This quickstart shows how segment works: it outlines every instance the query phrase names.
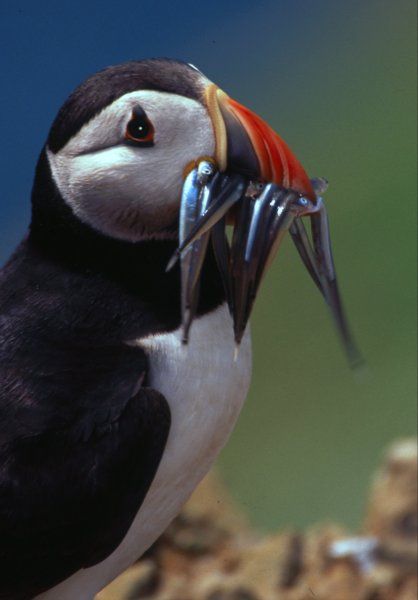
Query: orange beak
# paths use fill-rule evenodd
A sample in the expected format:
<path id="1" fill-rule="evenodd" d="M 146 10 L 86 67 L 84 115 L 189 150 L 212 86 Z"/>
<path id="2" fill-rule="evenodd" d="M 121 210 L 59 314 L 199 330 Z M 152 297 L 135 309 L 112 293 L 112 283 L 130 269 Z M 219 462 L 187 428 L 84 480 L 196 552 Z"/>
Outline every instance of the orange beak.
<path id="1" fill-rule="evenodd" d="M 239 172 L 256 179 L 260 179 L 266 182 L 272 182 L 284 188 L 296 191 L 316 204 L 316 195 L 308 176 L 302 166 L 288 146 L 266 122 L 257 115 L 236 101 L 232 99 L 214 84 L 210 84 L 205 91 L 205 99 L 214 128 L 216 145 L 215 156 L 219 169 L 223 171 L 229 169 Z"/>

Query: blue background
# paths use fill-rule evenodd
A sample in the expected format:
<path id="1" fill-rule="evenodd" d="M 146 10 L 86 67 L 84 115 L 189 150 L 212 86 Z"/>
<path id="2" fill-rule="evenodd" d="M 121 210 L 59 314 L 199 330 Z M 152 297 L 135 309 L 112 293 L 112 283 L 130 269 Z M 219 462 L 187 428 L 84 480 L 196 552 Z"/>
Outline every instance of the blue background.
<path id="1" fill-rule="evenodd" d="M 221 469 L 232 490 L 260 526 L 269 527 L 286 524 L 305 525 L 319 519 L 336 517 L 350 524 L 357 523 L 363 507 L 369 475 L 385 445 L 394 438 L 415 432 L 416 357 L 415 226 L 416 104 L 415 4 L 412 0 L 326 1 L 254 1 L 206 2 L 1 2 L 0 9 L 1 124 L 0 259 L 3 263 L 28 227 L 29 197 L 35 162 L 56 111 L 77 83 L 99 68 L 134 58 L 167 56 L 191 61 L 231 95 L 266 118 L 294 150 L 311 175 L 325 175 L 331 183 L 327 196 L 338 270 L 354 330 L 369 364 L 366 371 L 356 376 L 349 372 L 324 305 L 288 242 L 284 245 L 259 297 L 253 320 L 255 364 L 252 390 L 238 426 L 221 459 Z"/>

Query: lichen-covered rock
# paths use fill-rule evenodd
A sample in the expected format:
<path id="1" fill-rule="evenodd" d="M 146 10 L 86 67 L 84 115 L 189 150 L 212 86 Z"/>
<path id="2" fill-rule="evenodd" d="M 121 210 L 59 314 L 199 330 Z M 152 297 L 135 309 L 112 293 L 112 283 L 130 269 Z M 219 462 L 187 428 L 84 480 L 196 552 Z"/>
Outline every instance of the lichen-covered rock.
<path id="1" fill-rule="evenodd" d="M 418 518 L 417 495 L 417 447 L 416 440 L 407 440 L 397 443 L 389 448 L 382 466 L 377 473 L 372 484 L 370 500 L 365 525 L 365 530 L 376 537 L 379 541 L 381 555 L 382 559 L 386 556 L 389 562 L 396 560 L 406 569 L 416 566 L 417 551 Z"/>
<path id="2" fill-rule="evenodd" d="M 354 536 L 335 524 L 316 526 L 303 534 L 289 531 L 263 537 L 252 528 L 213 473 L 202 483 L 180 515 L 143 558 L 98 595 L 98 600 L 315 600 L 417 600 L 417 576 L 416 572 L 417 550 L 417 447 L 414 439 L 395 443 L 389 450 L 373 482 L 363 534 Z"/>

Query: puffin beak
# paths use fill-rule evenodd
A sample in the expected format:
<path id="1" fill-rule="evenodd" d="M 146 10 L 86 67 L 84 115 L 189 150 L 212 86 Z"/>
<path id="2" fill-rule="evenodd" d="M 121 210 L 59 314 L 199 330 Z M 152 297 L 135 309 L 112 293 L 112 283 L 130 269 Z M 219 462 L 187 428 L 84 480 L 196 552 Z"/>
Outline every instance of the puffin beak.
<path id="1" fill-rule="evenodd" d="M 212 122 L 215 134 L 215 157 L 217 165 L 221 171 L 229 170 L 240 173 L 252 179 L 274 183 L 284 188 L 296 191 L 315 203 L 316 197 L 313 187 L 305 171 L 300 163 L 287 145 L 269 125 L 253 112 L 228 96 L 214 84 L 210 84 L 205 90 L 205 99 Z"/>
<path id="2" fill-rule="evenodd" d="M 224 175 L 219 197 L 212 197 L 205 206 L 205 210 L 200 219 L 195 221 L 194 226 L 189 222 L 187 228 L 180 224 L 180 246 L 166 268 L 171 268 L 186 247 L 212 228 L 232 207 L 240 197 L 228 193 L 234 182 L 240 182 L 240 191 L 245 180 L 262 183 L 273 183 L 278 186 L 304 196 L 306 202 L 298 206 L 298 214 L 308 214 L 314 210 L 317 199 L 312 184 L 302 166 L 282 139 L 259 116 L 230 98 L 214 84 L 210 84 L 205 91 L 205 100 L 212 122 L 215 135 L 215 149 L 214 166 L 210 166 L 211 158 L 205 157 L 188 165 L 185 170 L 185 185 L 183 192 L 188 188 L 187 182 L 191 182 L 189 176 L 194 169 L 199 170 L 199 166 L 211 176 L 215 168 Z M 195 177 L 193 181 L 195 186 L 203 182 L 202 177 Z M 182 207 L 187 198 L 187 194 L 182 199 Z M 196 186 L 195 195 L 199 193 Z"/>

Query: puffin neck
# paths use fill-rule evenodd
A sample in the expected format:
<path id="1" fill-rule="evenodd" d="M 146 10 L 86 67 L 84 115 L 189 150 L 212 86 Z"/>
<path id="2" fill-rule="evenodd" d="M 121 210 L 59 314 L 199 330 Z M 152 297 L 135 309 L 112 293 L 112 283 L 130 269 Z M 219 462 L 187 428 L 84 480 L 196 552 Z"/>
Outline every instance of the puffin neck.
<path id="1" fill-rule="evenodd" d="M 45 149 L 41 153 L 37 166 L 32 194 L 32 217 L 28 242 L 46 258 L 72 272 L 101 277 L 118 285 L 128 292 L 147 302 L 180 304 L 180 274 L 178 266 L 167 274 L 166 266 L 178 243 L 174 240 L 146 240 L 134 243 L 107 237 L 80 221 L 64 201 L 52 178 Z M 214 257 L 212 252 L 208 252 L 202 275 L 201 299 L 198 313 L 203 313 L 213 309 L 224 301 L 225 296 Z"/>

